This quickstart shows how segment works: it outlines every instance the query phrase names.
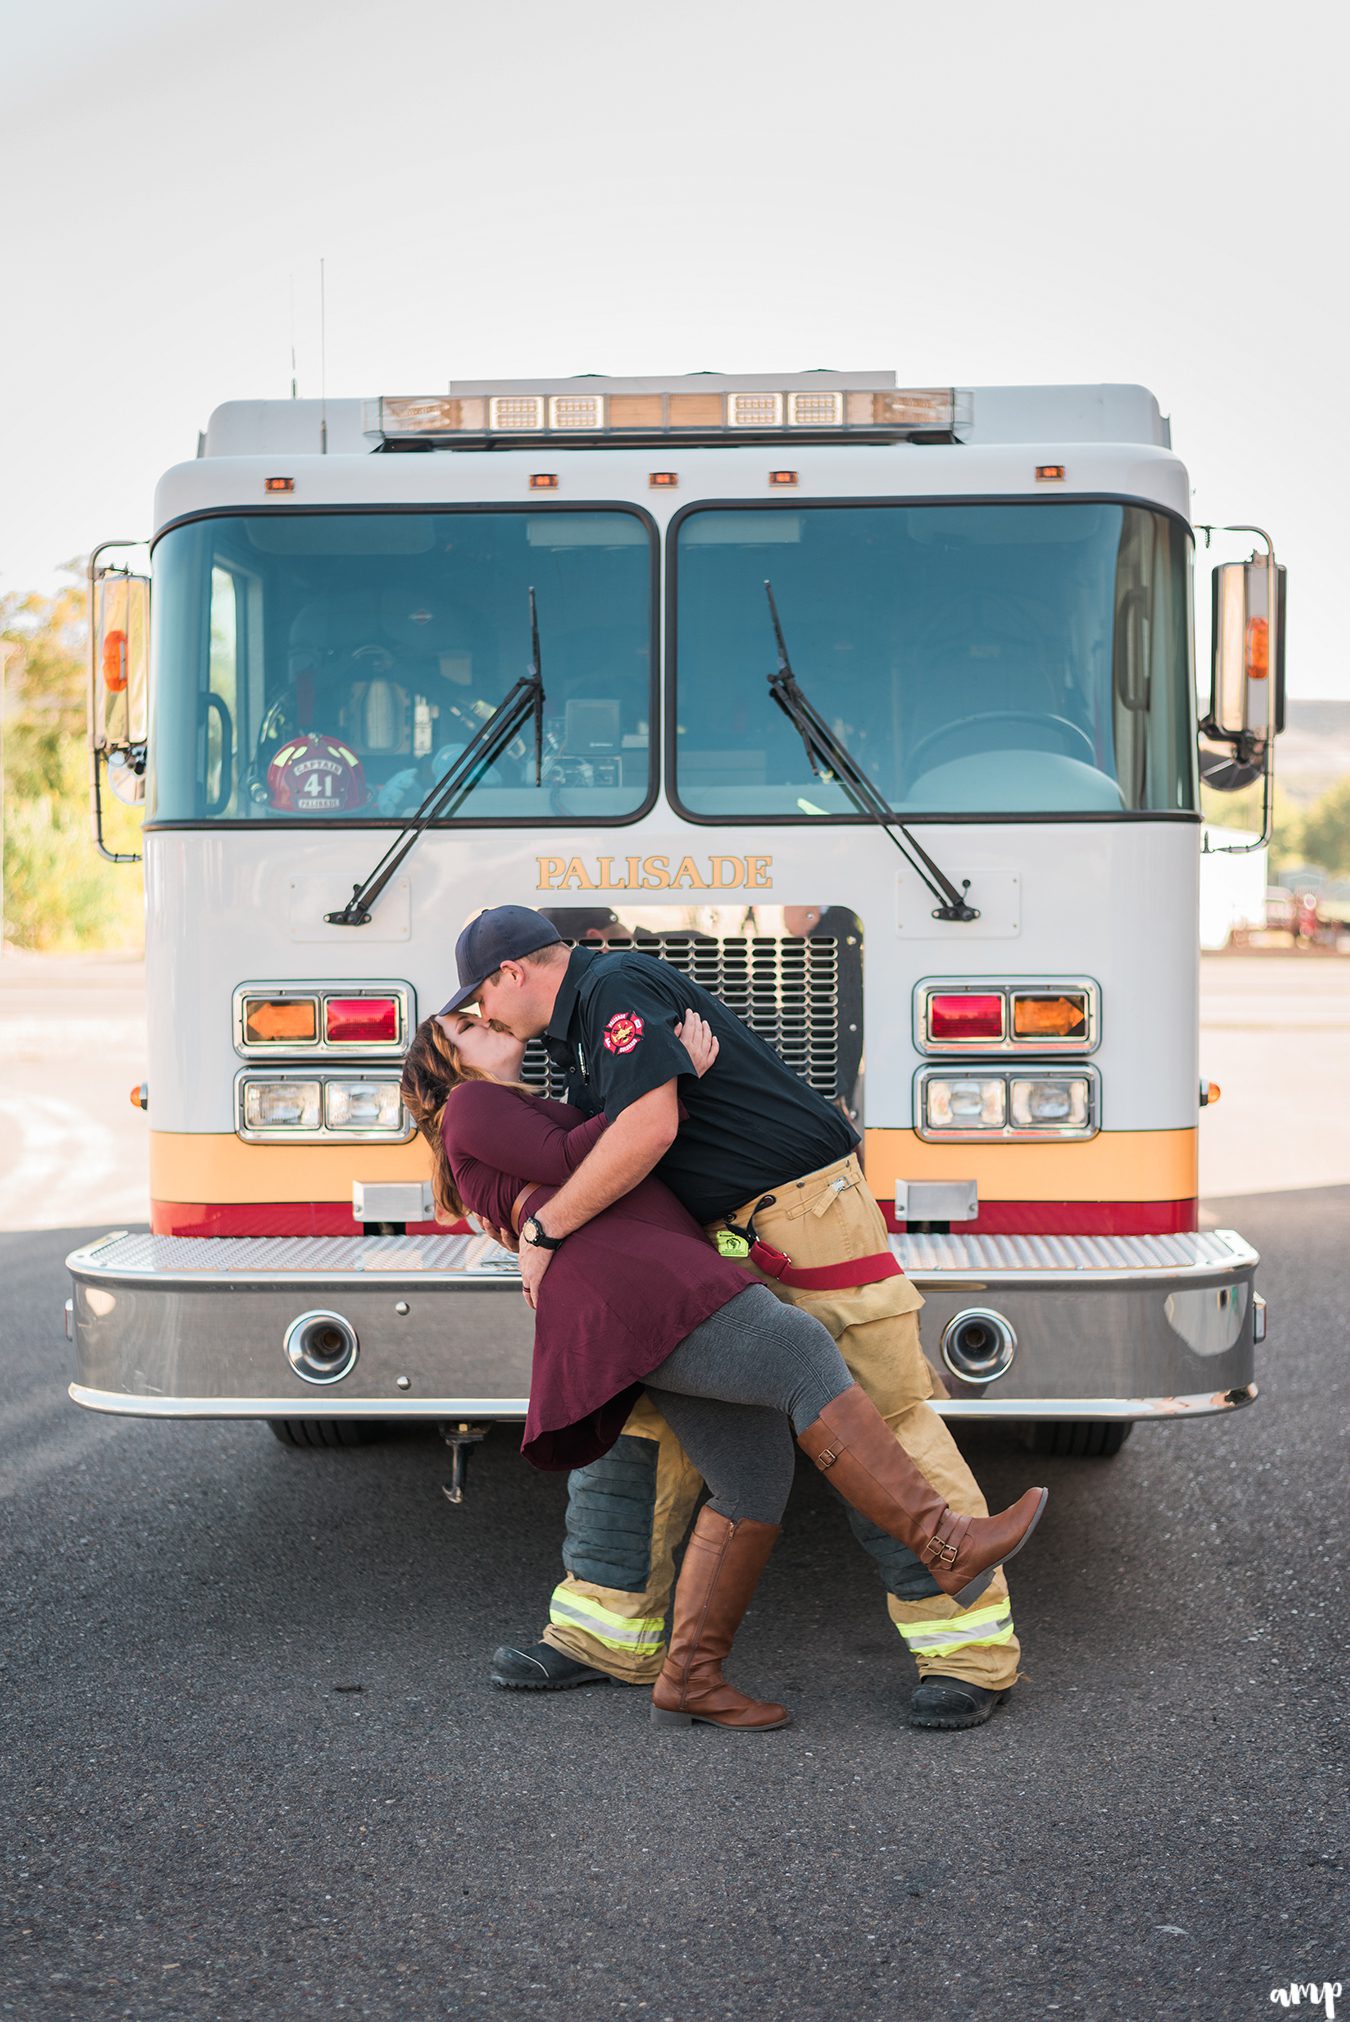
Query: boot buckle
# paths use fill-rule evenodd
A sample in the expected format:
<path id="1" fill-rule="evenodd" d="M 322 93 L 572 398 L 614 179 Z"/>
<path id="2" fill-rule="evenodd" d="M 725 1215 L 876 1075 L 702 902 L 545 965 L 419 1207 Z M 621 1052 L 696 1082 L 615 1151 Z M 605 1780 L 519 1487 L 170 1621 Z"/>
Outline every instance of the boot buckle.
<path id="1" fill-rule="evenodd" d="M 929 1540 L 923 1555 L 936 1563 L 949 1567 L 955 1566 L 958 1554 L 958 1546 L 950 1541 L 945 1542 L 935 1536 Z"/>
<path id="2" fill-rule="evenodd" d="M 816 1457 L 816 1464 L 819 1470 L 826 1471 L 838 1460 L 839 1452 L 826 1446 Z"/>

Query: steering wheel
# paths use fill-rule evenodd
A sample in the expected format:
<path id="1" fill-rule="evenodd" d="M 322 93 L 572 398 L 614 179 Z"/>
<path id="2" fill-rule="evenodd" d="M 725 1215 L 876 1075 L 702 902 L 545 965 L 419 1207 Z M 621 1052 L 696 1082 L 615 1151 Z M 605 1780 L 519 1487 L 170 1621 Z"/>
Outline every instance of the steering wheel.
<path id="1" fill-rule="evenodd" d="M 927 734 L 904 753 L 909 778 L 913 780 L 919 776 L 918 759 L 928 748 L 954 736 L 976 724 L 1017 722 L 1032 724 L 1041 729 L 1049 729 L 1060 733 L 1066 741 L 1075 741 L 1083 747 L 1088 764 L 1096 766 L 1096 754 L 1090 737 L 1081 727 L 1061 716 L 1021 710 L 981 711 L 955 720 Z"/>

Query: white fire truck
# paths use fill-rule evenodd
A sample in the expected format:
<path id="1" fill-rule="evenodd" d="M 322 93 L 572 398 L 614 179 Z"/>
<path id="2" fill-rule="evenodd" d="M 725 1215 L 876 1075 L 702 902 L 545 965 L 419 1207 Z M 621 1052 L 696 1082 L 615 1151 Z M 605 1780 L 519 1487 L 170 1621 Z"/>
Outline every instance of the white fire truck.
<path id="1" fill-rule="evenodd" d="M 70 1257 L 76 1402 L 108 1413 L 267 1420 L 292 1443 L 350 1444 L 395 1419 L 437 1420 L 459 1439 L 525 1414 L 532 1332 L 512 1258 L 485 1236 L 432 1221 L 425 1152 L 399 1102 L 400 1057 L 415 1023 L 449 993 L 456 933 L 479 907 L 520 901 L 548 911 L 566 939 L 646 946 L 709 986 L 856 1121 L 899 1258 L 926 1295 L 925 1342 L 951 1393 L 945 1416 L 1015 1421 L 1051 1452 L 1113 1453 L 1135 1420 L 1220 1415 L 1251 1401 L 1263 1315 L 1250 1244 L 1197 1219 L 1199 767 L 1227 787 L 1269 777 L 1282 709 L 1281 584 L 1271 547 L 1214 569 L 1214 665 L 1208 713 L 1196 724 L 1189 485 L 1153 396 L 1127 385 L 905 390 L 887 372 L 457 383 L 443 396 L 226 403 L 155 496 L 151 590 L 113 543 L 92 561 L 94 810 L 106 785 L 145 802 L 151 1231 L 111 1233 Z"/>

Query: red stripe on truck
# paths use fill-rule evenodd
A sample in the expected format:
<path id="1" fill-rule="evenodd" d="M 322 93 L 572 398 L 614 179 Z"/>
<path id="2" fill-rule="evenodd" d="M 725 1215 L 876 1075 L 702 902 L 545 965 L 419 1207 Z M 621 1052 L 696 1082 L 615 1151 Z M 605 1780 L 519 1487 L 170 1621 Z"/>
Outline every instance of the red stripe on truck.
<path id="1" fill-rule="evenodd" d="M 151 1201 L 151 1233 L 181 1236 L 361 1236 L 367 1232 L 364 1225 L 355 1221 L 349 1208 L 339 1203 L 262 1202 L 234 1204 Z M 472 1234 L 463 1221 L 447 1227 L 431 1222 L 409 1224 L 408 1234 L 418 1235 Z"/>
<path id="2" fill-rule="evenodd" d="M 951 1224 L 953 1233 L 979 1235 L 1144 1235 L 1194 1232 L 1198 1226 L 1198 1203 L 1194 1198 L 1152 1202 L 1032 1202 L 1000 1201 L 982 1203 L 977 1219 Z M 888 1228 L 895 1233 L 905 1233 L 909 1225 L 895 1216 L 893 1203 L 881 1203 Z"/>
<path id="3" fill-rule="evenodd" d="M 1193 1199 L 1152 1202 L 990 1202 L 982 1205 L 978 1219 L 953 1225 L 956 1233 L 1002 1235 L 1035 1234 L 1085 1235 L 1090 1234 L 1137 1235 L 1194 1232 L 1198 1226 L 1198 1203 Z M 360 1236 L 366 1231 L 341 1203 L 294 1203 L 192 1204 L 152 1201 L 151 1232 L 187 1236 Z M 472 1233 L 463 1221 L 449 1228 L 429 1222 L 410 1225 L 408 1234 L 420 1235 Z M 881 1203 L 887 1226 L 893 1233 L 904 1233 L 908 1225 L 895 1217 L 892 1203 Z"/>

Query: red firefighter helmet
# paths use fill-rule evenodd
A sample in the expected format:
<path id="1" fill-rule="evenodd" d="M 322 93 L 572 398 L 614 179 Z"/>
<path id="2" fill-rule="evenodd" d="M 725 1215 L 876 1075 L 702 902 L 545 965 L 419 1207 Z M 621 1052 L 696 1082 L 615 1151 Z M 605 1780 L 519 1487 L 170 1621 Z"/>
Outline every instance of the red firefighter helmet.
<path id="1" fill-rule="evenodd" d="M 305 732 L 287 739 L 274 753 L 268 766 L 267 781 L 268 800 L 275 810 L 303 815 L 335 815 L 364 807 L 368 797 L 363 768 L 356 754 L 340 740 L 323 733 Z"/>

